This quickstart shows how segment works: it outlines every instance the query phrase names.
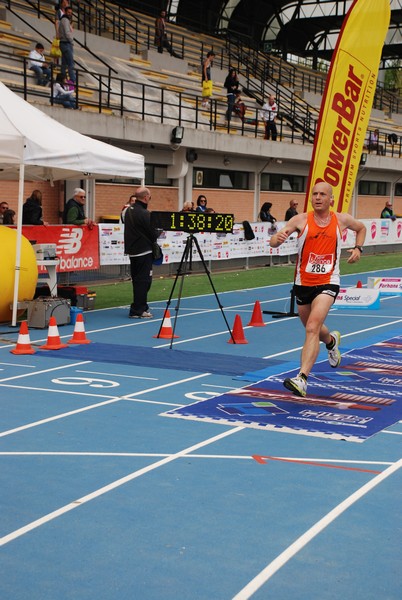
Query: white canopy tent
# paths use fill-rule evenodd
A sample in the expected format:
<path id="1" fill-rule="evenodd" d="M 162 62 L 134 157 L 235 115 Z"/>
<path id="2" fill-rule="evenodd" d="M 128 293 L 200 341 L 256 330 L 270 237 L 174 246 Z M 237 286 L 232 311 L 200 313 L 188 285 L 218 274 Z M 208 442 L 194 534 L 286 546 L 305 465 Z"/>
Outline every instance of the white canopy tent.
<path id="1" fill-rule="evenodd" d="M 72 178 L 79 179 L 104 176 L 113 177 L 117 176 L 144 179 L 144 156 L 123 150 L 81 134 L 64 126 L 25 101 L 0 82 L 0 178 L 4 180 L 19 179 L 16 257 L 12 325 L 16 325 L 21 249 L 22 211 L 24 192 L 24 180 L 52 181 Z"/>

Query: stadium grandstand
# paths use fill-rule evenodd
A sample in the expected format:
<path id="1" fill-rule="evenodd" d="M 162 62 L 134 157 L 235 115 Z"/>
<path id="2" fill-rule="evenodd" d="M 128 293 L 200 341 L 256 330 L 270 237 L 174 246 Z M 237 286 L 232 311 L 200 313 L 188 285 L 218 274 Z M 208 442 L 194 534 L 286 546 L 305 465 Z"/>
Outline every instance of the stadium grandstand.
<path id="1" fill-rule="evenodd" d="M 260 206 L 268 200 L 277 219 L 282 220 L 292 198 L 303 204 L 321 102 L 332 53 L 346 13 L 353 2 L 342 0 L 225 0 L 220 2 L 172 0 L 167 4 L 167 34 L 175 56 L 166 51 L 159 53 L 155 44 L 155 20 L 161 9 L 161 2 L 86 0 L 72 1 L 74 30 L 77 110 L 69 110 L 53 103 L 50 88 L 37 85 L 27 57 L 37 42 L 43 43 L 54 81 L 61 65 L 49 55 L 55 32 L 55 2 L 43 0 L 0 0 L 0 80 L 10 89 L 54 119 L 81 133 L 144 156 L 146 169 L 145 184 L 152 189 L 152 210 L 180 210 L 184 202 L 205 193 L 210 207 L 225 213 L 234 213 L 236 222 L 257 221 Z M 378 129 L 380 153 L 368 145 L 364 148 L 355 191 L 354 214 L 361 219 L 378 218 L 386 199 L 392 199 L 396 213 L 402 214 L 402 133 L 401 50 L 402 0 L 391 0 L 391 23 L 383 49 L 376 92 L 368 132 Z M 139 180 L 93 181 L 87 212 L 98 223 L 118 218 L 122 208 Z M 38 188 L 42 190 L 44 219 L 51 224 L 60 223 L 63 207 L 75 187 L 85 184 L 81 181 L 49 182 L 27 182 L 26 193 Z M 225 119 L 227 104 L 224 83 L 230 66 L 238 71 L 242 99 L 246 107 L 245 117 Z M 269 93 L 274 95 L 278 104 L 277 141 L 265 140 L 261 109 Z M 202 101 L 201 79 L 202 61 L 211 49 L 215 54 L 212 70 L 213 94 L 207 106 Z M 1 200 L 7 199 L 11 208 L 17 209 L 17 181 L 3 181 Z"/>

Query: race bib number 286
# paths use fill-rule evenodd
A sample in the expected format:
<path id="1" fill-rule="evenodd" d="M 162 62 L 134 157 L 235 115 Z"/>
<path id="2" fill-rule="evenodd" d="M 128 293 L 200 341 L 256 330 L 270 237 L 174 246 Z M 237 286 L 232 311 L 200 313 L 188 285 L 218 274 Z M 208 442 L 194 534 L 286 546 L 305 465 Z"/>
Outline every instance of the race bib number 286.
<path id="1" fill-rule="evenodd" d="M 330 273 L 333 267 L 333 255 L 329 254 L 323 255 L 319 255 L 312 253 L 310 253 L 306 270 L 307 273 L 325 274 Z"/>

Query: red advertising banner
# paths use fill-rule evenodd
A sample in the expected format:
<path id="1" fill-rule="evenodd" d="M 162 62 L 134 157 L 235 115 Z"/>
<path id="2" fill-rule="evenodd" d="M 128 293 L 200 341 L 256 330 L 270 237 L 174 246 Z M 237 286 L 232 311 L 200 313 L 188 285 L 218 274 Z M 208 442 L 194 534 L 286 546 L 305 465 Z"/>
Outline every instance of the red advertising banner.
<path id="1" fill-rule="evenodd" d="M 78 271 L 95 269 L 99 269 L 99 234 L 97 225 L 90 229 L 85 226 L 63 225 L 39 226 L 31 226 L 23 225 L 22 229 L 22 233 L 32 244 L 55 244 L 57 257 L 59 258 L 58 272 Z"/>

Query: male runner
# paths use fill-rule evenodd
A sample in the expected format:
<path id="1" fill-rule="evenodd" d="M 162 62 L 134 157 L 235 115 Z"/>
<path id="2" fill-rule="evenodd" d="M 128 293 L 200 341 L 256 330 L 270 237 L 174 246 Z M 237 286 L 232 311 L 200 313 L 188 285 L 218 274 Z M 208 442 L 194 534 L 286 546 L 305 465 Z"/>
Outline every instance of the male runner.
<path id="1" fill-rule="evenodd" d="M 295 272 L 294 289 L 299 316 L 305 328 L 305 341 L 302 349 L 300 373 L 295 377 L 284 379 L 284 386 L 295 394 L 304 397 L 307 392 L 307 378 L 319 354 L 319 341 L 325 342 L 328 351 L 328 360 L 332 368 L 339 366 L 341 359 L 339 347 L 341 337 L 339 331 L 330 332 L 324 322 L 330 309 L 338 294 L 340 281 L 339 268 L 342 232 L 347 228 L 356 232 L 356 245 L 350 251 L 349 263 L 357 262 L 362 254 L 366 231 L 364 224 L 346 213 L 339 213 L 329 210 L 333 203 L 332 187 L 324 182 L 319 182 L 312 189 L 312 211 L 299 214 L 291 218 L 282 229 L 273 235 L 270 240 L 270 246 L 275 248 L 280 246 L 294 232 L 298 231 L 298 255 Z"/>

